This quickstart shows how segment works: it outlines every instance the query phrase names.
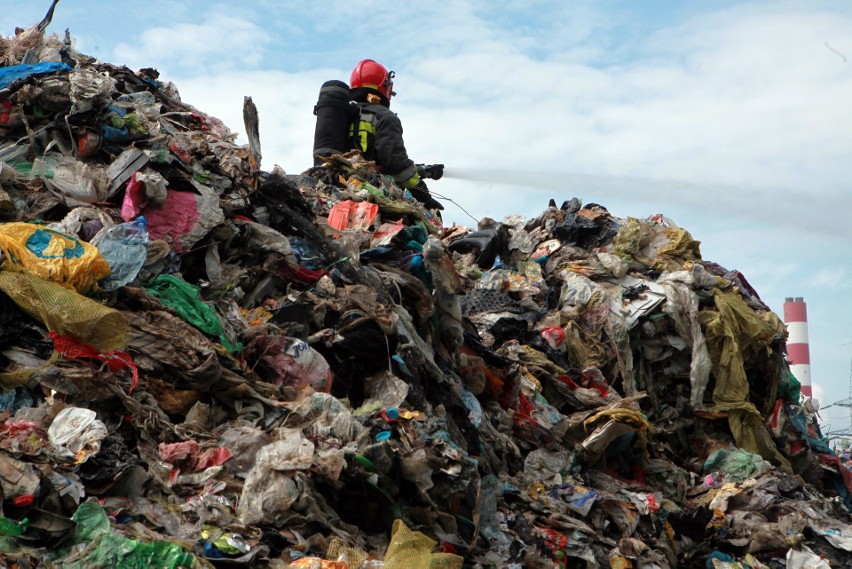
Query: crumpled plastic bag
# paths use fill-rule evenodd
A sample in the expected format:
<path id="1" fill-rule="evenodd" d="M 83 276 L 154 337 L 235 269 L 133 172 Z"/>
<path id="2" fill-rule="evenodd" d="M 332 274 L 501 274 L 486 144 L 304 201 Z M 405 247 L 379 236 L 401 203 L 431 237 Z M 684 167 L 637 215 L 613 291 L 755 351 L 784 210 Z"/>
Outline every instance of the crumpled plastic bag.
<path id="1" fill-rule="evenodd" d="M 225 217 L 219 202 L 219 197 L 213 189 L 193 181 L 193 185 L 199 193 L 167 189 L 167 196 L 162 205 L 149 204 L 140 211 L 147 218 L 150 237 L 154 240 L 162 239 L 169 242 L 175 251 L 182 252 L 190 250 L 194 244 L 207 235 L 211 229 L 224 221 Z"/>
<path id="2" fill-rule="evenodd" d="M 720 449 L 709 456 L 704 463 L 703 472 L 707 473 L 718 471 L 724 472 L 726 480 L 740 482 L 750 478 L 759 476 L 770 470 L 771 465 L 759 455 L 740 449 L 732 450 Z"/>
<path id="3" fill-rule="evenodd" d="M 167 187 L 168 181 L 159 173 L 149 168 L 142 172 L 134 172 L 128 182 L 123 201 L 120 215 L 124 221 L 130 221 L 139 215 L 149 203 L 154 206 L 160 206 L 165 202 L 168 195 Z"/>
<path id="4" fill-rule="evenodd" d="M 571 307 L 582 310 L 590 301 L 595 293 L 600 287 L 587 278 L 567 270 L 561 272 L 563 283 L 560 296 L 559 303 L 560 308 Z"/>
<path id="5" fill-rule="evenodd" d="M 802 545 L 800 550 L 790 549 L 787 553 L 786 558 L 787 562 L 786 569 L 831 569 L 831 564 L 826 560 L 822 558 L 806 546 Z"/>
<path id="6" fill-rule="evenodd" d="M 695 289 L 705 286 L 708 282 L 707 277 L 713 278 L 700 265 L 696 265 L 689 271 L 678 271 L 661 275 L 657 282 L 665 289 L 666 301 L 662 310 L 671 317 L 679 335 L 691 343 L 692 358 L 690 368 L 690 381 L 691 385 L 690 402 L 693 406 L 701 406 L 709 379 L 712 365 L 705 338 L 698 320 L 699 302 Z"/>
<path id="7" fill-rule="evenodd" d="M 352 442 L 357 442 L 363 439 L 369 433 L 342 402 L 330 394 L 317 392 L 292 405 L 291 414 L 288 418 L 288 424 L 297 417 L 301 418 L 300 424 L 305 426 L 305 432 L 313 440 L 317 440 L 321 447 L 340 447 Z"/>
<path id="8" fill-rule="evenodd" d="M 222 433 L 219 443 L 221 447 L 227 448 L 233 457 L 226 464 L 226 468 L 237 476 L 244 477 L 254 466 L 260 449 L 272 443 L 272 439 L 266 432 L 256 428 L 244 425 L 231 428 Z"/>
<path id="9" fill-rule="evenodd" d="M 254 370 L 266 381 L 273 384 L 298 387 L 311 386 L 317 389 L 326 389 L 331 379 L 330 366 L 322 355 L 302 340 L 290 337 L 261 335 L 254 338 L 245 348 L 244 357 L 251 363 Z"/>
<path id="10" fill-rule="evenodd" d="M 48 227 L 53 230 L 70 235 L 80 235 L 83 230 L 83 239 L 93 244 L 95 244 L 104 233 L 115 224 L 111 217 L 96 207 L 81 206 L 73 209 L 60 221 L 49 224 Z"/>
<path id="11" fill-rule="evenodd" d="M 103 258 L 108 262 L 111 270 L 111 275 L 98 283 L 103 291 L 114 291 L 130 283 L 137 277 L 147 258 L 148 243 L 147 223 L 143 216 L 131 222 L 124 223 L 111 227 L 99 235 L 97 241 L 93 240 L 92 244 L 96 245 Z"/>
<path id="12" fill-rule="evenodd" d="M 286 429 L 281 439 L 260 449 L 254 466 L 247 476 L 237 510 L 240 520 L 246 524 L 264 523 L 273 524 L 277 517 L 288 510 L 299 498 L 298 486 L 288 473 L 310 468 L 313 461 L 315 446 L 299 429 Z"/>
<path id="13" fill-rule="evenodd" d="M 93 68 L 79 68 L 69 74 L 70 88 L 70 97 L 73 103 L 75 112 L 85 112 L 92 109 L 95 104 L 103 105 L 111 101 L 111 95 L 116 89 L 116 81 L 106 72 L 100 72 Z"/>
<path id="14" fill-rule="evenodd" d="M 553 452 L 543 449 L 536 449 L 528 454 L 524 463 L 524 477 L 529 484 L 541 483 L 547 486 L 557 486 L 563 483 L 565 478 L 569 473 L 570 468 L 574 458 L 572 455 L 564 452 Z"/>
<path id="15" fill-rule="evenodd" d="M 91 456 L 97 454 L 100 450 L 101 441 L 109 434 L 106 425 L 96 418 L 96 413 L 89 409 L 74 407 L 66 407 L 56 416 L 48 429 L 48 437 L 60 456 L 74 458 L 76 463 L 83 463 Z"/>
<path id="16" fill-rule="evenodd" d="M 33 161 L 32 176 L 40 178 L 48 189 L 65 200 L 66 204 L 70 206 L 92 204 L 102 201 L 106 199 L 109 185 L 109 180 L 104 168 L 79 161 L 72 157 L 54 153 L 50 153 Z"/>

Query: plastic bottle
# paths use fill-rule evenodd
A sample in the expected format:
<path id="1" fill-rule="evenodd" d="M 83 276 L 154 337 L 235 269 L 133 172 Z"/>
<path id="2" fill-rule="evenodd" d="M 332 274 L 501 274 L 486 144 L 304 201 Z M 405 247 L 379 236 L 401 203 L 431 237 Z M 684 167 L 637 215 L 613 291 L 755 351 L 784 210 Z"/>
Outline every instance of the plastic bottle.
<path id="1" fill-rule="evenodd" d="M 100 288 L 105 291 L 113 291 L 129 283 L 135 279 L 144 264 L 146 259 L 149 239 L 147 228 L 147 220 L 141 216 L 131 222 L 124 223 L 111 227 L 96 245 L 103 258 L 108 262 L 111 270 L 111 275 L 100 281 Z"/>

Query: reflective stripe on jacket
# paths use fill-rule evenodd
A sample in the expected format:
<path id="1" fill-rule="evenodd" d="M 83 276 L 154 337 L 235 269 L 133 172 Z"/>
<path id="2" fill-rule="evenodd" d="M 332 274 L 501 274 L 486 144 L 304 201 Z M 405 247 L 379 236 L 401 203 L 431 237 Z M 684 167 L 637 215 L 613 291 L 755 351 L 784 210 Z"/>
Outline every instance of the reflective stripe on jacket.
<path id="1" fill-rule="evenodd" d="M 383 173 L 391 176 L 404 187 L 409 188 L 419 183 L 420 179 L 413 161 L 408 157 L 402 137 L 403 131 L 401 123 L 397 115 L 381 104 L 359 103 L 361 109 L 360 120 L 358 124 L 357 140 L 363 156 L 368 160 L 375 161 Z"/>

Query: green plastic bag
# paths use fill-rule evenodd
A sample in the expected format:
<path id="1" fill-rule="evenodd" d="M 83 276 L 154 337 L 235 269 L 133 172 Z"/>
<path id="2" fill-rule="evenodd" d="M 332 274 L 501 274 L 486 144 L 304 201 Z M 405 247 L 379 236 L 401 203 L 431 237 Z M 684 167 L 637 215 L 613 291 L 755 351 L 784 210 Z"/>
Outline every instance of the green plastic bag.
<path id="1" fill-rule="evenodd" d="M 741 482 L 750 478 L 759 476 L 769 471 L 769 465 L 761 456 L 741 449 L 737 449 L 732 451 L 721 449 L 708 456 L 703 466 L 703 472 L 707 473 L 717 471 L 726 473 L 726 481 Z"/>
<path id="2" fill-rule="evenodd" d="M 194 556 L 186 552 L 178 544 L 162 541 L 146 543 L 127 538 L 112 531 L 109 518 L 103 508 L 95 502 L 83 502 L 71 518 L 77 523 L 73 539 L 74 548 L 60 553 L 56 566 L 65 569 L 89 569 L 93 567 L 119 567 L 129 569 L 176 569 L 180 567 L 192 567 Z"/>
<path id="3" fill-rule="evenodd" d="M 220 343 L 231 353 L 241 350 L 242 346 L 239 342 L 234 344 L 226 336 L 219 316 L 213 307 L 203 301 L 200 295 L 200 289 L 177 276 L 169 274 L 161 274 L 148 282 L 145 287 L 147 291 L 158 298 L 162 303 L 178 312 L 182 318 L 203 332 L 218 338 Z"/>

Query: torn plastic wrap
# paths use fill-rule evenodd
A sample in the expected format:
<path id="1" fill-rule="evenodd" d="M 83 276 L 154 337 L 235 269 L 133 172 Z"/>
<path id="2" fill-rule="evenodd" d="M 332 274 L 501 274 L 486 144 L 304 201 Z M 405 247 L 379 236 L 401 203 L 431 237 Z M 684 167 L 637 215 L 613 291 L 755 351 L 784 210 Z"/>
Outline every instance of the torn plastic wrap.
<path id="1" fill-rule="evenodd" d="M 113 291 L 131 282 L 136 278 L 146 261 L 148 250 L 148 240 L 147 221 L 142 217 L 131 222 L 119 224 L 109 228 L 99 236 L 93 239 L 92 242 L 110 266 L 110 275 L 99 283 L 100 288 L 105 291 Z"/>

